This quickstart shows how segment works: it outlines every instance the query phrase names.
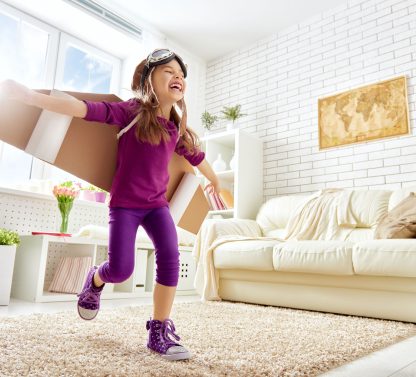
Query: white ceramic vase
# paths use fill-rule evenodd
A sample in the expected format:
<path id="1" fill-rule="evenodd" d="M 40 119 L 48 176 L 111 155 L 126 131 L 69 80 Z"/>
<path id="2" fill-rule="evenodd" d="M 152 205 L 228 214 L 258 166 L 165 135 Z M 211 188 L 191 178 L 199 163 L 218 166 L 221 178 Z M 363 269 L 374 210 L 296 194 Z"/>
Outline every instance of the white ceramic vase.
<path id="1" fill-rule="evenodd" d="M 227 131 L 230 131 L 234 129 L 235 127 L 235 123 L 231 121 L 229 123 L 228 122 L 226 127 Z"/>
<path id="2" fill-rule="evenodd" d="M 224 160 L 222 158 L 221 153 L 219 153 L 217 159 L 212 163 L 212 167 L 215 172 L 220 172 L 226 170 L 226 164 Z"/>

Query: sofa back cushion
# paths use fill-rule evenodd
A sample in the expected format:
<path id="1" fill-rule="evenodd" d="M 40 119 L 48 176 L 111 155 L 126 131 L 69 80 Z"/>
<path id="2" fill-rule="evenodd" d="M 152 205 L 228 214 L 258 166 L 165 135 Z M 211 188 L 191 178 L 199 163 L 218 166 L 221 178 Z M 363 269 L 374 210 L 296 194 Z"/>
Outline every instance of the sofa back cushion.
<path id="1" fill-rule="evenodd" d="M 392 192 L 387 190 L 352 190 L 350 207 L 357 222 L 357 228 L 366 228 L 375 227 L 380 220 L 388 211 L 389 199 Z"/>
<path id="2" fill-rule="evenodd" d="M 357 228 L 352 231 L 347 239 L 354 241 L 372 239 L 375 227 L 382 217 L 387 213 L 390 197 L 392 192 L 387 190 L 352 190 L 351 195 L 350 208 L 353 215 L 357 222 Z M 310 197 L 310 195 L 289 195 L 272 198 L 262 205 L 257 215 L 256 220 L 262 230 L 264 236 L 275 237 L 283 237 L 286 232 L 282 231 L 286 226 L 294 210 L 299 206 L 303 205 Z"/>
<path id="3" fill-rule="evenodd" d="M 273 231 L 280 229 L 284 229 L 293 211 L 296 207 L 307 199 L 310 195 L 289 195 L 285 196 L 281 196 L 270 199 L 262 205 L 257 215 L 256 220 L 262 230 L 264 236 L 276 236 Z"/>

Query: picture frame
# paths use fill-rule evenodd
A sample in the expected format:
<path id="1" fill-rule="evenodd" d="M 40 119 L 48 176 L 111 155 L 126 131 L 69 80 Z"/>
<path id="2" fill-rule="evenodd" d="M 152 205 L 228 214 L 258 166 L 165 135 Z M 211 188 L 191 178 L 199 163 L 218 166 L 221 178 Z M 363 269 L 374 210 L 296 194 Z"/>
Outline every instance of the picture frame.
<path id="1" fill-rule="evenodd" d="M 318 106 L 319 150 L 382 138 L 409 134 L 409 114 L 406 76 L 401 76 L 355 88 L 344 92 L 319 99 Z"/>

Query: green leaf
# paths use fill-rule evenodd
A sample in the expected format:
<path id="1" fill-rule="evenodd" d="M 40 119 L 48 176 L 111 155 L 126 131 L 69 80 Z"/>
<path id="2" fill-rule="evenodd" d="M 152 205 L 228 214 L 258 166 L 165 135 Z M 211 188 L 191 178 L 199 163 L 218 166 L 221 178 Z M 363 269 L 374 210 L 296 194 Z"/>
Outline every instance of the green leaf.
<path id="1" fill-rule="evenodd" d="M 208 111 L 204 111 L 201 116 L 201 120 L 204 127 L 208 130 L 209 130 L 213 127 L 214 123 L 218 120 L 218 116 L 210 114 Z"/>
<path id="2" fill-rule="evenodd" d="M 235 120 L 236 120 L 242 117 L 248 115 L 246 114 L 241 113 L 241 105 L 239 104 L 237 105 L 228 107 L 226 106 L 223 107 L 223 111 L 222 109 L 221 112 L 224 116 L 223 118 L 227 120 L 231 120 L 234 124 Z"/>
<path id="3" fill-rule="evenodd" d="M 18 245 L 20 242 L 20 238 L 17 232 L 16 232 L 2 228 L 0 228 L 0 245 Z"/>

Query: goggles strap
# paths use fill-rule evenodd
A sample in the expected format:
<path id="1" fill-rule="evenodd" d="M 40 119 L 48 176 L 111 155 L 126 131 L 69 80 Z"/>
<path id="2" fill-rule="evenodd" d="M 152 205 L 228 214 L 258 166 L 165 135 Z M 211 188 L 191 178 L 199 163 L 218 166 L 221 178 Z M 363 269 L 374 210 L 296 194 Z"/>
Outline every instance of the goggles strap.
<path id="1" fill-rule="evenodd" d="M 122 129 L 117 135 L 117 139 L 118 139 L 131 128 L 132 128 L 134 124 L 136 124 L 139 118 L 139 113 L 129 124 L 129 125 Z"/>

